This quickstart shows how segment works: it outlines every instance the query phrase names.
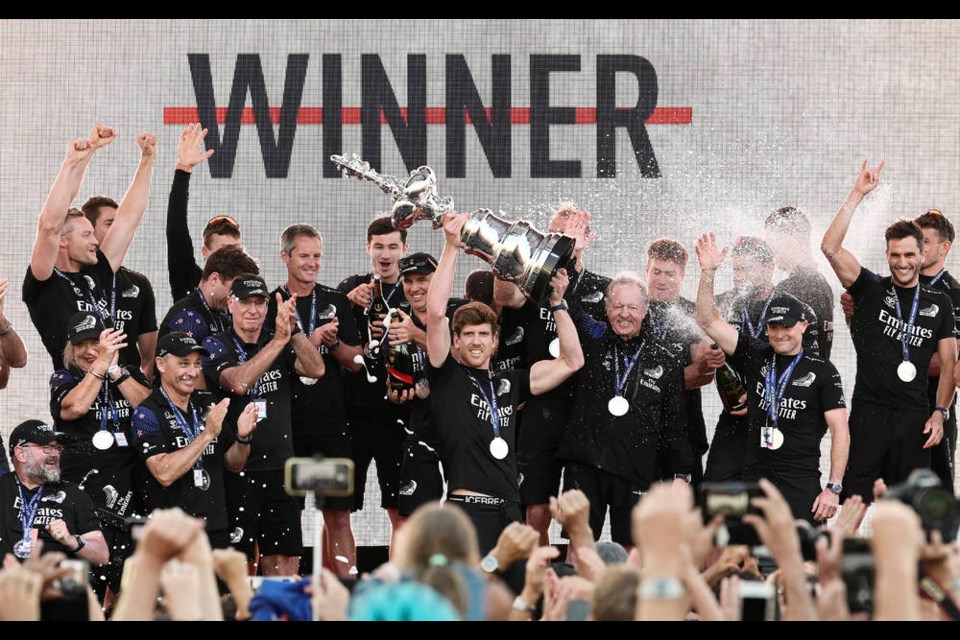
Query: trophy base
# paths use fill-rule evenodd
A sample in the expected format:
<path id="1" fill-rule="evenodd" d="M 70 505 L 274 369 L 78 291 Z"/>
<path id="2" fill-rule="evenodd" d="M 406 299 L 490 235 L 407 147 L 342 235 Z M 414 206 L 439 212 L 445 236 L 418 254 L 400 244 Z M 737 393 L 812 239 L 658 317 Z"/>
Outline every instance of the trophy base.
<path id="1" fill-rule="evenodd" d="M 541 249 L 540 254 L 543 258 L 530 272 L 521 286 L 538 304 L 542 304 L 550 297 L 550 280 L 557 269 L 564 268 L 569 272 L 574 263 L 573 256 L 575 240 L 568 236 L 556 234 L 553 242 L 549 238 Z"/>

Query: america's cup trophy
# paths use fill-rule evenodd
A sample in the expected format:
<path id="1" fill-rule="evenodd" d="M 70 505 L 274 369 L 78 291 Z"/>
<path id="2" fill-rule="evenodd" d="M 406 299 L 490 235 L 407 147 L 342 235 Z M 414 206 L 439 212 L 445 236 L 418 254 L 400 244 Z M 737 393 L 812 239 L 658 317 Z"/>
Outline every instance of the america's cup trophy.
<path id="1" fill-rule="evenodd" d="M 549 295 L 549 281 L 558 268 L 571 268 L 575 241 L 572 237 L 557 233 L 542 233 L 523 220 L 509 221 L 494 215 L 489 209 L 479 209 L 471 214 L 463 229 L 461 238 L 466 252 L 480 257 L 491 265 L 497 277 L 513 282 L 538 303 L 544 302 Z M 441 198 L 437 192 L 436 177 L 430 166 L 423 166 L 412 172 L 403 184 L 392 176 L 378 173 L 357 155 L 348 158 L 334 154 L 331 159 L 346 175 L 373 182 L 395 200 L 391 215 L 396 229 L 404 229 L 421 220 L 430 220 L 436 230 L 442 226 L 441 219 L 445 211 L 455 211 L 452 198 Z"/>

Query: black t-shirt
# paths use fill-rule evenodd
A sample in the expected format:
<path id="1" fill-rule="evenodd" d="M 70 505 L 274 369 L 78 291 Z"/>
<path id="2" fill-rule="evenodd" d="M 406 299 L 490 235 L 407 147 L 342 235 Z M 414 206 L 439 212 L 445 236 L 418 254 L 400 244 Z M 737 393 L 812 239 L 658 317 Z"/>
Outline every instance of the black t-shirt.
<path id="1" fill-rule="evenodd" d="M 834 294 L 827 280 L 812 263 L 804 263 L 799 265 L 783 280 L 776 285 L 776 291 L 791 294 L 811 307 L 818 321 L 820 358 L 829 360 L 833 342 Z"/>
<path id="2" fill-rule="evenodd" d="M 914 328 L 908 340 L 909 360 L 916 366 L 916 376 L 912 382 L 901 382 L 896 370 L 903 360 L 901 327 L 905 327 L 909 318 L 916 289 L 893 286 L 891 277 L 883 277 L 863 267 L 858 277 L 848 288 L 855 305 L 850 328 L 857 356 L 857 370 L 853 400 L 888 406 L 907 406 L 925 410 L 929 409 L 927 397 L 927 371 L 931 357 L 937 351 L 939 339 L 954 337 L 955 325 L 952 301 L 943 291 L 920 285 L 919 304 Z M 898 295 L 903 320 L 898 320 L 894 295 Z"/>
<path id="3" fill-rule="evenodd" d="M 186 333 L 191 336 L 199 343 L 208 336 L 224 331 L 230 327 L 230 321 L 226 314 L 221 311 L 210 308 L 202 297 L 201 291 L 197 287 L 189 294 L 175 302 L 165 315 L 158 329 L 158 339 L 171 332 L 177 331 Z"/>
<path id="4" fill-rule="evenodd" d="M 361 409 L 365 411 L 381 412 L 405 418 L 409 412 L 409 406 L 392 404 L 388 399 L 385 392 L 386 368 L 386 345 L 380 345 L 379 358 L 366 358 L 366 365 L 372 375 L 378 379 L 374 382 L 368 382 L 366 372 L 362 369 L 357 372 L 343 372 L 349 406 L 353 409 Z M 403 290 L 402 280 L 398 279 L 393 285 L 382 283 L 383 294 L 390 308 L 399 308 L 409 315 L 412 312 Z M 351 311 L 354 317 L 361 344 L 368 343 L 368 318 L 363 307 L 351 305 Z M 371 283 L 372 273 L 352 275 L 342 281 L 336 289 L 345 295 L 361 284 Z"/>
<path id="5" fill-rule="evenodd" d="M 63 479 L 75 482 L 92 498 L 97 507 L 106 509 L 123 518 L 137 509 L 133 476 L 136 460 L 130 426 L 133 409 L 116 384 L 106 378 L 101 385 L 101 391 L 87 413 L 75 420 L 64 420 L 60 417 L 62 404 L 67 395 L 81 383 L 84 373 L 76 368 L 55 371 L 50 380 L 51 394 L 50 407 L 56 429 L 64 433 L 61 469 Z M 107 450 L 100 450 L 93 446 L 92 438 L 100 430 L 104 416 L 108 431 L 122 434 Z M 130 368 L 131 376 L 144 387 L 149 386 L 139 369 Z M 104 386 L 109 392 L 109 398 L 103 394 Z"/>
<path id="6" fill-rule="evenodd" d="M 499 372 L 530 367 L 526 360 L 527 351 L 526 338 L 527 330 L 522 320 L 520 310 L 502 309 L 498 321 L 498 343 L 497 348 L 491 360 L 490 367 L 492 371 Z"/>
<path id="7" fill-rule="evenodd" d="M 695 317 L 695 304 L 683 297 L 669 303 L 650 302 L 647 316 L 645 320 L 646 329 L 664 345 L 674 344 L 684 369 L 692 363 L 691 346 L 704 340 Z M 702 456 L 708 449 L 708 441 L 706 435 L 706 425 L 703 417 L 701 388 L 685 390 L 688 437 L 695 453 Z"/>
<path id="8" fill-rule="evenodd" d="M 778 450 L 760 447 L 761 429 L 767 424 L 765 380 L 774 352 L 772 348 L 758 349 L 751 345 L 745 333 L 740 333 L 735 355 L 741 363 L 748 391 L 749 419 L 750 426 L 746 464 L 748 468 L 752 465 L 776 469 L 781 472 L 797 472 L 819 476 L 820 442 L 823 435 L 824 414 L 828 411 L 846 407 L 840 375 L 832 363 L 804 352 L 792 373 L 779 404 L 777 416 L 779 429 L 784 437 L 783 444 Z M 776 355 L 775 373 L 779 378 L 788 368 L 796 356 Z"/>
<path id="9" fill-rule="evenodd" d="M 278 470 L 283 468 L 287 459 L 293 456 L 292 440 L 291 379 L 298 375 L 294 369 L 296 356 L 289 341 L 284 349 L 255 384 L 243 395 L 232 394 L 217 386 L 220 396 L 232 398 L 223 425 L 223 431 L 232 430 L 235 436 L 237 417 L 252 400 L 264 400 L 267 405 L 267 417 L 259 421 L 253 435 L 250 455 L 245 469 L 252 471 Z M 212 355 L 203 359 L 203 369 L 208 381 L 219 381 L 221 373 L 229 368 L 238 366 L 251 359 L 272 339 L 272 335 L 262 330 L 257 344 L 246 344 L 231 330 L 204 339 L 203 345 Z M 244 356 L 241 360 L 239 348 L 243 349 Z"/>
<path id="10" fill-rule="evenodd" d="M 953 307 L 953 313 L 955 320 L 954 336 L 960 340 L 960 283 L 945 269 L 939 280 L 934 284 L 930 286 L 931 276 L 920 276 L 921 283 L 932 288 L 943 290 L 951 299 Z M 939 383 L 939 376 L 928 376 L 928 400 L 931 407 L 937 406 L 937 390 Z M 940 367 L 944 375 L 952 375 L 950 368 Z M 951 406 L 956 406 L 956 395 Z M 951 411 L 951 418 L 955 418 L 954 411 Z"/>
<path id="11" fill-rule="evenodd" d="M 650 483 L 660 476 L 657 470 L 658 450 L 663 457 L 663 466 L 671 473 L 692 473 L 694 458 L 687 435 L 685 402 L 681 401 L 684 391 L 683 366 L 676 352 L 642 334 L 625 342 L 602 323 L 596 323 L 591 318 L 579 326 L 585 361 L 573 411 L 557 454 L 558 459 L 574 461 L 601 469 L 627 480 L 639 490 L 646 490 Z M 608 403 L 616 394 L 617 371 L 625 380 L 620 395 L 629 402 L 628 412 L 616 417 L 608 410 Z M 634 366 L 627 372 L 627 361 L 636 358 Z"/>
<path id="12" fill-rule="evenodd" d="M 210 477 L 209 487 L 205 490 L 195 485 L 193 468 L 176 480 L 168 487 L 164 487 L 144 468 L 142 491 L 142 499 L 147 513 L 159 508 L 179 507 L 192 516 L 205 519 L 207 530 L 220 530 L 228 527 L 223 476 L 224 471 L 223 458 L 226 451 L 233 445 L 235 438 L 230 429 L 222 428 L 220 433 L 206 448 L 202 456 L 202 468 Z M 184 412 L 178 407 L 169 405 L 158 388 L 135 409 L 132 425 L 135 443 L 144 467 L 147 460 L 155 455 L 173 453 L 188 446 L 191 441 L 180 425 L 175 412 L 192 428 L 192 412 Z M 189 401 L 190 407 L 196 414 L 202 431 L 207 416 L 216 399 L 211 393 L 194 390 Z"/>
<path id="13" fill-rule="evenodd" d="M 121 266 L 116 275 L 116 293 L 117 315 L 114 326 L 126 333 L 128 346 L 121 352 L 121 359 L 135 368 L 139 368 L 141 364 L 141 356 L 136 339 L 141 335 L 158 330 L 155 308 L 155 298 L 152 286 L 146 276 Z"/>
<path id="14" fill-rule="evenodd" d="M 585 269 L 580 272 L 573 270 L 569 271 L 570 282 L 565 297 L 569 305 L 576 306 L 584 312 L 598 319 L 605 317 L 605 309 L 604 298 L 605 292 L 611 280 L 608 278 Z"/>
<path id="15" fill-rule="evenodd" d="M 327 424 L 344 425 L 347 421 L 344 386 L 339 365 L 326 345 L 321 345 L 320 350 L 327 372 L 312 385 L 304 385 L 299 376 L 292 376 L 292 411 L 294 431 L 311 430 L 315 424 Z M 312 330 L 331 322 L 335 318 L 339 320 L 338 337 L 344 345 L 355 346 L 359 344 L 359 336 L 349 302 L 343 293 L 317 283 L 311 296 L 302 296 L 297 299 L 298 323 L 306 338 L 312 333 L 310 322 L 312 305 L 316 309 Z M 285 301 L 290 297 L 285 287 L 279 287 L 270 295 L 268 312 L 263 330 L 272 333 L 274 329 L 277 305 L 275 296 L 278 291 Z"/>
<path id="16" fill-rule="evenodd" d="M 486 370 L 471 369 L 458 363 L 449 355 L 439 369 L 427 363 L 433 413 L 441 444 L 441 456 L 449 490 L 463 489 L 519 502 L 518 473 L 516 459 L 516 406 L 530 395 L 528 369 L 494 373 Z M 500 436 L 508 444 L 508 453 L 503 460 L 494 459 L 489 447 L 495 436 L 491 419 L 492 407 L 483 397 L 491 395 L 491 382 L 498 410 Z"/>
<path id="17" fill-rule="evenodd" d="M 411 351 L 414 373 L 414 382 L 417 395 L 410 403 L 410 412 L 409 430 L 416 439 L 423 442 L 435 450 L 439 449 L 439 437 L 433 417 L 432 406 L 430 398 L 430 382 L 428 374 L 429 361 L 426 351 L 413 342 L 408 344 Z M 452 299 L 448 301 L 447 312 L 448 320 L 451 320 L 457 308 L 468 302 L 462 299 Z M 420 329 L 426 331 L 426 325 L 412 312 L 411 317 L 415 325 Z"/>
<path id="18" fill-rule="evenodd" d="M 90 498 L 72 482 L 63 481 L 48 484 L 33 490 L 24 490 L 24 496 L 28 504 L 38 490 L 43 490 L 32 524 L 38 536 L 44 543 L 43 553 L 58 551 L 73 557 L 72 551 L 52 538 L 45 528 L 54 520 L 59 519 L 64 521 L 71 535 L 80 535 L 101 530 L 94 505 Z M 7 553 L 13 553 L 14 545 L 25 537 L 21 522 L 22 507 L 16 473 L 12 471 L 0 477 L 0 517 L 2 521 L 0 531 L 0 557 Z"/>
<path id="19" fill-rule="evenodd" d="M 41 281 L 35 278 L 29 265 L 27 269 L 22 288 L 22 298 L 28 309 L 31 319 L 52 359 L 54 371 L 63 367 L 63 352 L 67 339 L 69 317 L 79 311 L 94 311 L 94 304 L 106 327 L 111 327 L 110 314 L 114 274 L 106 256 L 98 249 L 96 265 L 83 265 L 80 271 L 71 273 L 55 270 L 48 279 Z M 130 364 L 121 353 L 120 364 Z M 118 306 L 120 296 L 117 290 L 116 297 Z"/>

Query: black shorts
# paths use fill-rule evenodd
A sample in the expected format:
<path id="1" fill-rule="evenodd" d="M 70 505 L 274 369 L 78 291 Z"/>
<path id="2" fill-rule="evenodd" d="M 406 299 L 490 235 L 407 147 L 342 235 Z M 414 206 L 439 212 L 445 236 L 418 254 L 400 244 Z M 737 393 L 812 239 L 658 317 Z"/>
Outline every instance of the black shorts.
<path id="1" fill-rule="evenodd" d="M 502 501 L 501 505 L 479 504 L 462 501 L 475 499 L 471 496 L 449 495 L 445 504 L 451 504 L 462 509 L 473 523 L 477 533 L 478 542 L 481 558 L 495 547 L 500 535 L 509 524 L 523 521 L 519 503 L 510 501 Z M 525 572 L 525 562 L 521 560 L 508 567 L 500 567 L 499 574 L 515 593 L 520 593 L 523 587 Z"/>
<path id="2" fill-rule="evenodd" d="M 346 424 L 339 424 L 309 423 L 295 419 L 293 433 L 293 448 L 295 457 L 313 457 L 318 454 L 326 458 L 344 458 L 353 459 L 351 428 Z M 333 509 L 350 510 L 353 504 L 353 496 L 343 497 L 325 497 L 323 501 L 323 509 Z M 300 496 L 296 500 L 301 510 L 305 508 L 305 498 Z"/>
<path id="3" fill-rule="evenodd" d="M 812 506 L 822 490 L 819 469 L 805 473 L 794 470 L 787 470 L 773 466 L 769 464 L 757 463 L 759 464 L 748 464 L 745 468 L 743 478 L 744 482 L 755 482 L 761 478 L 765 478 L 774 484 L 784 497 L 790 506 L 794 519 L 802 519 L 818 527 L 825 522 L 813 520 Z"/>
<path id="4" fill-rule="evenodd" d="M 400 516 L 407 517 L 421 505 L 433 502 L 439 503 L 444 493 L 444 483 L 441 463 L 436 446 L 432 447 L 426 443 L 411 435 L 407 439 L 401 464 L 398 503 L 398 512 Z"/>
<path id="5" fill-rule="evenodd" d="M 710 446 L 703 481 L 708 482 L 717 482 L 738 481 L 742 479 L 749 427 L 747 416 L 734 417 L 725 413 L 720 416 L 714 436 Z"/>
<path id="6" fill-rule="evenodd" d="M 352 407 L 351 424 L 353 432 L 353 458 L 355 465 L 355 479 L 352 511 L 363 510 L 364 494 L 368 469 L 371 461 L 376 461 L 377 477 L 381 492 L 381 507 L 385 509 L 397 508 L 400 479 L 400 467 L 406 433 L 404 427 L 408 419 L 396 413 L 367 412 Z"/>
<path id="7" fill-rule="evenodd" d="M 632 510 L 641 497 L 641 490 L 625 479 L 600 469 L 578 463 L 571 463 L 566 466 L 564 474 L 564 491 L 578 489 L 584 492 L 590 503 L 590 525 L 596 540 L 600 538 L 608 506 L 610 511 L 611 529 L 611 540 L 624 545 L 632 545 Z"/>
<path id="8" fill-rule="evenodd" d="M 932 449 L 931 467 L 941 480 L 942 486 L 952 492 L 954 491 L 955 465 L 955 457 L 957 437 L 957 426 L 956 417 L 953 412 L 955 407 L 951 409 L 950 417 L 944 424 L 944 433 L 941 442 Z"/>
<path id="9" fill-rule="evenodd" d="M 284 470 L 247 471 L 241 475 L 224 472 L 228 516 L 230 521 L 230 544 L 253 560 L 254 543 L 258 544 L 260 556 L 274 555 L 301 556 L 303 549 L 300 510 L 296 501 L 284 491 Z"/>
<path id="10" fill-rule="evenodd" d="M 547 504 L 551 496 L 557 496 L 563 467 L 562 463 L 557 460 L 557 450 L 571 412 L 569 399 L 543 399 L 534 395 L 528 402 L 520 417 L 518 429 L 517 461 L 520 478 L 519 486 L 521 501 L 524 505 Z"/>
<path id="11" fill-rule="evenodd" d="M 898 407 L 885 406 L 854 400 L 849 419 L 849 426 L 851 439 L 848 465 L 843 483 L 844 489 L 841 500 L 853 495 L 860 495 L 866 504 L 873 501 L 873 484 L 877 478 L 883 477 L 888 487 L 904 481 L 912 470 L 919 468 L 928 468 L 931 464 L 931 449 L 922 449 L 928 435 L 923 433 L 924 424 L 931 414 L 925 407 Z"/>
<path id="12" fill-rule="evenodd" d="M 132 555 L 135 546 L 128 529 L 118 527 L 101 519 L 100 524 L 109 553 L 109 562 L 105 565 L 91 565 L 90 572 L 90 585 L 102 603 L 107 587 L 115 594 L 119 593 L 123 567 L 126 559 Z"/>

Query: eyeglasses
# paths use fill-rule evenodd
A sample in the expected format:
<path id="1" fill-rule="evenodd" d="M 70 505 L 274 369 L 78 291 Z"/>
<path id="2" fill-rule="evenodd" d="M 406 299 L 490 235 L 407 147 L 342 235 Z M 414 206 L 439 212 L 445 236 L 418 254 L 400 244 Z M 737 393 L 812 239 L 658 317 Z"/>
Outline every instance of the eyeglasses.
<path id="1" fill-rule="evenodd" d="M 225 215 L 221 215 L 213 218 L 209 220 L 207 224 L 207 228 L 218 225 L 222 224 L 226 224 L 235 228 L 239 231 L 240 227 L 237 221 L 233 218 L 229 216 Z"/>
<path id="2" fill-rule="evenodd" d="M 58 453 L 61 453 L 63 449 L 63 445 L 57 444 L 48 444 L 44 445 L 34 444 L 21 444 L 20 447 L 35 447 L 41 449 L 44 454 L 48 455 L 55 451 Z"/>

